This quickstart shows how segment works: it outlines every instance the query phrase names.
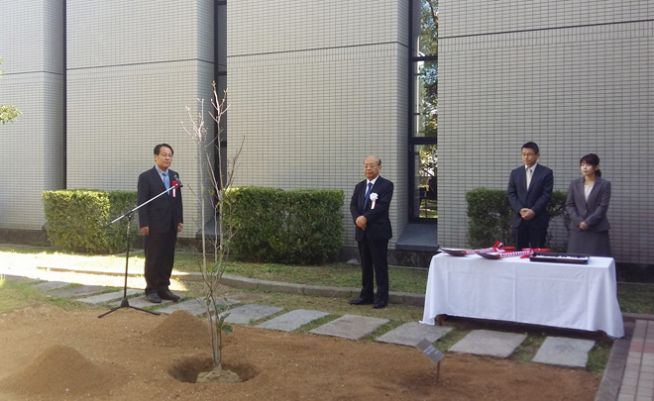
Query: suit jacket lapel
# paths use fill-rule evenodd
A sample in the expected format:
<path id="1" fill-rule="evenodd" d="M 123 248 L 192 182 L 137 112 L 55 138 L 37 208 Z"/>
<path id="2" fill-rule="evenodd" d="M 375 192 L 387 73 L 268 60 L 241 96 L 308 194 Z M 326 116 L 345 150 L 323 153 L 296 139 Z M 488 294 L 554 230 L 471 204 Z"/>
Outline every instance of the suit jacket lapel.
<path id="1" fill-rule="evenodd" d="M 585 197 L 584 186 L 584 181 L 583 177 L 579 179 L 578 179 L 576 183 L 575 184 L 575 191 L 574 197 L 575 195 L 575 202 L 580 206 L 578 206 L 578 210 L 582 210 L 581 206 L 585 204 L 587 209 L 587 205 Z"/>
<path id="2" fill-rule="evenodd" d="M 368 181 L 364 180 L 363 181 L 359 183 L 359 190 L 361 194 L 358 198 L 358 208 L 360 213 L 363 214 L 364 210 L 365 200 L 365 194 L 367 187 L 367 182 Z"/>
<path id="3" fill-rule="evenodd" d="M 600 189 L 601 183 L 601 178 L 597 177 L 596 178 L 596 179 L 586 202 L 588 209 L 591 209 L 591 205 L 594 208 L 596 204 L 598 194 Z"/>
<path id="4" fill-rule="evenodd" d="M 161 176 L 155 166 L 154 168 L 153 166 L 152 171 L 153 179 L 157 182 L 159 183 L 159 193 L 165 190 L 166 189 Z"/>

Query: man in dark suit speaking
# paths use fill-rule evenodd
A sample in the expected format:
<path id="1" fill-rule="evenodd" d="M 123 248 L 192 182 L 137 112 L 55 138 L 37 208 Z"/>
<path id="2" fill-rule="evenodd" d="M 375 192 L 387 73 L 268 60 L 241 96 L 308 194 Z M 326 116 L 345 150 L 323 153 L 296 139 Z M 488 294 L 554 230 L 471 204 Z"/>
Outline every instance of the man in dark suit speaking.
<path id="1" fill-rule="evenodd" d="M 392 198 L 394 187 L 392 182 L 380 176 L 381 166 L 381 159 L 375 156 L 368 156 L 364 162 L 364 174 L 367 178 L 356 185 L 351 199 L 350 210 L 355 227 L 355 234 L 358 246 L 362 271 L 362 287 L 359 297 L 349 302 L 355 305 L 374 304 L 374 308 L 379 309 L 387 306 L 389 297 L 389 286 L 387 256 L 388 241 L 393 236 L 389 216 L 389 206 Z M 377 285 L 377 293 L 375 298 L 374 291 L 373 276 Z"/>
<path id="2" fill-rule="evenodd" d="M 551 198 L 553 189 L 553 173 L 551 169 L 537 163 L 539 156 L 539 149 L 537 144 L 533 142 L 526 142 L 521 149 L 523 165 L 511 171 L 507 192 L 509 204 L 513 212 L 512 226 L 515 240 L 515 244 L 518 249 L 527 248 L 541 248 L 545 246 L 547 228 L 549 223 L 547 208 Z"/>
<path id="3" fill-rule="evenodd" d="M 164 195 L 156 199 L 139 209 L 139 222 L 141 234 L 145 236 L 145 271 L 146 287 L 145 291 L 147 300 L 153 303 L 161 303 L 163 299 L 177 301 L 181 298 L 170 291 L 169 286 L 173 266 L 177 233 L 182 231 L 183 227 L 182 196 L 180 188 L 174 188 Z M 137 203 L 141 205 L 172 186 L 179 184 L 179 178 L 177 173 L 169 168 L 172 162 L 174 152 L 171 146 L 167 144 L 159 144 L 154 147 L 154 167 L 140 174 L 138 184 Z"/>

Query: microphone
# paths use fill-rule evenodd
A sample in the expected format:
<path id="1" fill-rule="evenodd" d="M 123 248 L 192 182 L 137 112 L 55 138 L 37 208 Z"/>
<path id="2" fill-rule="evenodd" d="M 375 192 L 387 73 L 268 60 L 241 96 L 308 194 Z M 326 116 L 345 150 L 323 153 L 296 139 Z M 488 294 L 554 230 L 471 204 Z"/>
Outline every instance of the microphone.
<path id="1" fill-rule="evenodd" d="M 177 173 L 176 172 L 171 183 L 171 186 L 175 186 L 178 188 L 184 187 L 183 186 L 179 177 Z"/>
<path id="2" fill-rule="evenodd" d="M 173 187 L 172 192 L 172 197 L 175 198 L 176 196 L 176 189 L 182 187 L 181 180 L 180 182 L 178 174 L 175 173 L 171 182 L 171 186 Z"/>

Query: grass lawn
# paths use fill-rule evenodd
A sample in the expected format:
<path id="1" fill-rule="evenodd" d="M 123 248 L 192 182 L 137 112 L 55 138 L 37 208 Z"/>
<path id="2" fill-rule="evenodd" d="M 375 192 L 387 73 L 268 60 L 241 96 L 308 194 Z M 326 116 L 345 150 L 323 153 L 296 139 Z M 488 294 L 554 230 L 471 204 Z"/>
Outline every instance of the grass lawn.
<path id="1" fill-rule="evenodd" d="M 226 273 L 266 280 L 315 285 L 342 287 L 359 287 L 361 283 L 360 266 L 343 263 L 337 263 L 317 266 L 313 265 L 290 265 L 267 263 L 230 262 L 226 268 Z M 389 271 L 389 279 L 392 284 L 392 291 L 398 291 L 416 293 L 424 293 L 427 279 L 427 269 L 390 266 Z M 187 272 L 200 272 L 200 266 L 195 253 L 186 251 L 176 253 L 175 269 Z"/>
<path id="2" fill-rule="evenodd" d="M 225 269 L 227 273 L 251 278 L 305 284 L 356 288 L 360 286 L 360 266 L 342 263 L 314 266 L 289 265 L 265 263 L 230 262 Z M 5 245 L 0 247 L 0 260 L 5 261 L 18 260 L 38 265 L 66 267 L 90 267 L 104 269 L 124 269 L 124 255 L 108 255 L 92 256 L 59 252 L 49 249 Z M 654 314 L 654 283 L 629 283 L 619 282 L 618 287 L 618 297 L 622 312 L 648 314 Z M 392 291 L 406 292 L 424 294 L 428 272 L 426 268 L 417 268 L 390 266 L 389 274 Z M 197 251 L 182 249 L 176 253 L 175 270 L 183 272 L 198 272 L 200 268 Z M 136 250 L 130 258 L 130 272 L 142 271 L 144 258 L 141 251 Z"/>
<path id="3" fill-rule="evenodd" d="M 13 310 L 25 307 L 43 304 L 50 304 L 58 306 L 68 310 L 74 309 L 80 307 L 80 303 L 61 298 L 48 297 L 46 293 L 33 287 L 33 283 L 23 282 L 12 282 L 5 280 L 0 276 L 0 313 L 4 313 Z"/>

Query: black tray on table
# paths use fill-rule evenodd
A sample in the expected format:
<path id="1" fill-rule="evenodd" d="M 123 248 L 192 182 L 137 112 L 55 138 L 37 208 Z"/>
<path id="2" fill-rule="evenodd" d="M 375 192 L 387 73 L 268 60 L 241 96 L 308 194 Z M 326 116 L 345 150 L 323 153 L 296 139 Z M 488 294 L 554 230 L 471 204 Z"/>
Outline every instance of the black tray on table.
<path id="1" fill-rule="evenodd" d="M 557 253 L 555 252 L 534 252 L 530 257 L 530 261 L 537 262 L 559 263 L 582 264 L 587 264 L 590 258 L 588 255 L 580 254 Z"/>
<path id="2" fill-rule="evenodd" d="M 466 249 L 456 248 L 450 248 L 440 247 L 440 250 L 452 256 L 456 256 L 460 257 L 462 256 L 466 256 L 468 253 Z"/>

